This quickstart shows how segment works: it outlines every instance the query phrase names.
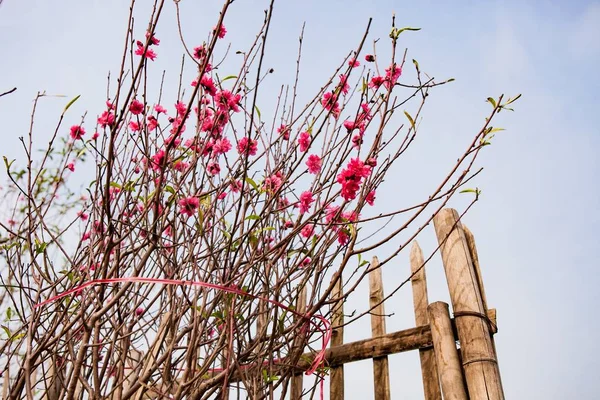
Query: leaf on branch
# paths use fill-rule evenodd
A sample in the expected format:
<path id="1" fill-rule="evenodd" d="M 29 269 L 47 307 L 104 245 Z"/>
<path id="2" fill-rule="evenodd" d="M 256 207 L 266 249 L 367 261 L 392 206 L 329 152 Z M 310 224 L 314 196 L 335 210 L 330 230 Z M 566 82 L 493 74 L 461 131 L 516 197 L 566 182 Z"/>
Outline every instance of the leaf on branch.
<path id="1" fill-rule="evenodd" d="M 6 156 L 3 156 L 3 158 L 6 168 L 6 169 L 8 172 L 11 166 L 15 161 L 15 159 L 14 159 L 9 162 Z"/>
<path id="2" fill-rule="evenodd" d="M 481 194 L 481 190 L 477 188 L 474 189 L 470 188 L 469 189 L 465 189 L 459 192 L 460 193 L 473 193 L 477 196 L 479 196 Z"/>
<path id="3" fill-rule="evenodd" d="M 252 178 L 248 177 L 245 180 L 248 184 L 252 186 L 254 190 L 259 191 L 259 188 L 255 181 Z"/>
<path id="4" fill-rule="evenodd" d="M 230 75 L 226 77 L 221 80 L 221 83 L 226 81 L 228 80 L 235 79 L 238 77 L 235 75 Z"/>
<path id="5" fill-rule="evenodd" d="M 261 113 L 258 107 L 258 106 L 255 105 L 254 107 L 259 118 L 260 120 L 261 118 Z"/>
<path id="6" fill-rule="evenodd" d="M 404 113 L 408 119 L 411 124 L 412 129 L 415 130 L 415 124 L 414 120 L 411 116 L 407 111 L 404 111 Z"/>
<path id="7" fill-rule="evenodd" d="M 492 97 L 488 97 L 487 99 L 487 103 L 488 102 L 495 108 L 497 107 L 497 103 L 496 102 Z"/>
<path id="8" fill-rule="evenodd" d="M 80 95 L 75 96 L 72 100 L 68 102 L 63 111 L 63 115 L 80 97 L 82 96 Z"/>

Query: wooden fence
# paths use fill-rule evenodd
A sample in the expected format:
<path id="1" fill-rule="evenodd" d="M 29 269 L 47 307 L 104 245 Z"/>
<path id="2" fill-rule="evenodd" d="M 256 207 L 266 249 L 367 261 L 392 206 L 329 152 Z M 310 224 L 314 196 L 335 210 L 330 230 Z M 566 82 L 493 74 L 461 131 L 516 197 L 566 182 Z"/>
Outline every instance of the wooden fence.
<path id="1" fill-rule="evenodd" d="M 429 303 L 423 255 L 417 242 L 413 243 L 410 255 L 411 274 L 416 327 L 391 333 L 386 333 L 382 272 L 376 257 L 371 263 L 369 275 L 372 338 L 350 343 L 343 342 L 343 305 L 339 303 L 333 306 L 333 334 L 330 347 L 326 352 L 325 360 L 330 369 L 330 400 L 344 399 L 344 364 L 369 358 L 373 360 L 374 400 L 387 400 L 391 399 L 388 355 L 418 349 L 420 356 L 425 400 L 439 400 L 484 399 L 495 400 L 504 399 L 493 336 L 497 331 L 495 310 L 488 308 L 473 234 L 459 220 L 458 213 L 452 209 L 443 209 L 433 220 L 439 244 L 451 300 L 454 318 L 450 317 L 448 304 L 441 302 Z M 302 375 L 298 375 L 292 380 L 291 397 L 295 400 L 302 396 Z M 311 354 L 301 357 L 300 371 L 308 368 L 312 359 Z M 342 292 L 341 282 L 331 296 L 339 297 Z M 299 309 L 303 309 L 303 305 L 298 303 Z"/>

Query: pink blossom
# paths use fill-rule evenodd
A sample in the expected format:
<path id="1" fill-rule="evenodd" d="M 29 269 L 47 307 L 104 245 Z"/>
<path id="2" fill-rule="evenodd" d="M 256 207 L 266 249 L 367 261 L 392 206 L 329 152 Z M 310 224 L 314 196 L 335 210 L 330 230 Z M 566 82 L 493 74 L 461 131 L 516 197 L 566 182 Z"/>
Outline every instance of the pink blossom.
<path id="1" fill-rule="evenodd" d="M 149 39 L 150 39 L 150 44 L 153 45 L 157 45 L 157 47 L 160 43 L 160 40 L 155 37 L 155 35 L 150 33 L 151 32 L 146 32 L 146 38 Z"/>
<path id="2" fill-rule="evenodd" d="M 366 160 L 365 164 L 373 168 L 376 166 L 377 166 L 377 159 L 371 157 Z"/>
<path id="3" fill-rule="evenodd" d="M 196 210 L 199 206 L 199 200 L 197 197 L 191 196 L 180 199 L 178 203 L 180 207 L 180 212 L 182 215 L 186 215 L 190 217 L 194 214 Z"/>
<path id="4" fill-rule="evenodd" d="M 90 139 L 95 140 L 99 137 L 99 134 L 100 133 L 96 132 L 92 135 L 92 138 Z"/>
<path id="5" fill-rule="evenodd" d="M 218 91 L 214 97 L 216 103 L 219 109 L 226 112 L 230 110 L 236 112 L 240 112 L 239 103 L 241 100 L 241 94 L 232 94 L 229 90 L 223 89 L 225 90 Z"/>
<path id="6" fill-rule="evenodd" d="M 152 49 L 149 46 L 145 51 L 144 46 L 143 42 L 138 41 L 135 43 L 137 44 L 137 48 L 135 52 L 136 55 L 144 57 L 154 61 L 157 56 L 156 52 Z"/>
<path id="7" fill-rule="evenodd" d="M 69 162 L 66 166 L 66 168 L 70 170 L 72 172 L 74 172 L 75 168 L 75 165 L 73 161 Z"/>
<path id="8" fill-rule="evenodd" d="M 241 190 L 242 186 L 240 181 L 238 180 L 232 180 L 232 182 L 230 184 L 230 188 L 231 192 L 236 193 L 237 193 Z"/>
<path id="9" fill-rule="evenodd" d="M 310 146 L 311 142 L 311 137 L 309 131 L 305 131 L 300 133 L 298 140 L 299 147 L 301 152 L 306 152 Z"/>
<path id="10" fill-rule="evenodd" d="M 144 104 L 136 99 L 134 99 L 132 103 L 130 105 L 129 109 L 133 115 L 138 115 L 144 112 Z"/>
<path id="11" fill-rule="evenodd" d="M 385 86 L 389 89 L 391 89 L 396 83 L 402 72 L 402 71 L 401 67 L 395 64 L 393 64 L 393 65 L 387 68 L 386 67 L 386 71 Z"/>
<path id="12" fill-rule="evenodd" d="M 313 154 L 308 157 L 306 164 L 308 168 L 309 173 L 313 174 L 317 174 L 320 170 L 322 165 L 322 161 L 320 157 L 315 154 Z"/>
<path id="13" fill-rule="evenodd" d="M 290 130 L 286 125 L 282 124 L 277 130 L 277 131 L 283 139 L 284 140 L 289 140 L 290 134 Z"/>
<path id="14" fill-rule="evenodd" d="M 206 55 L 207 53 L 206 49 L 205 49 L 204 45 L 196 47 L 193 50 L 193 57 L 197 59 L 202 61 Z"/>
<path id="15" fill-rule="evenodd" d="M 165 151 L 161 149 L 156 154 L 151 157 L 151 167 L 154 171 L 158 171 L 162 170 L 166 160 L 166 155 Z"/>
<path id="16" fill-rule="evenodd" d="M 375 198 L 375 190 L 371 190 L 367 195 L 365 201 L 371 206 L 375 205 L 374 204 Z"/>
<path id="17" fill-rule="evenodd" d="M 359 149 L 363 142 L 363 136 L 362 132 L 359 132 L 352 137 L 352 142 L 353 146 L 355 149 Z"/>
<path id="18" fill-rule="evenodd" d="M 130 130 L 134 132 L 136 132 L 140 131 L 140 124 L 136 121 L 130 121 L 129 125 L 128 125 Z"/>
<path id="19" fill-rule="evenodd" d="M 83 135 L 86 133 L 84 128 L 80 125 L 75 125 L 70 128 L 70 134 L 71 138 L 75 140 L 82 139 Z"/>
<path id="20" fill-rule="evenodd" d="M 79 211 L 77 214 L 77 215 L 82 221 L 86 221 L 88 219 L 89 215 L 82 211 Z"/>
<path id="21" fill-rule="evenodd" d="M 108 126 L 111 126 L 114 122 L 115 118 L 114 114 L 108 111 L 104 111 L 98 119 L 97 121 L 100 126 L 104 128 Z"/>
<path id="22" fill-rule="evenodd" d="M 385 82 L 385 78 L 381 76 L 374 76 L 368 84 L 369 88 L 377 89 Z"/>
<path id="23" fill-rule="evenodd" d="M 209 74 L 204 74 L 201 79 L 200 83 L 202 87 L 205 91 L 207 93 L 211 96 L 213 97 L 217 94 L 217 89 L 212 79 Z"/>
<path id="24" fill-rule="evenodd" d="M 368 55 L 365 55 L 365 60 L 368 62 L 374 62 L 375 60 L 375 56 L 370 54 L 366 54 Z"/>
<path id="25" fill-rule="evenodd" d="M 88 231 L 87 231 L 82 235 L 82 239 L 80 240 L 84 241 L 89 240 L 91 236 L 91 233 Z"/>
<path id="26" fill-rule="evenodd" d="M 227 32 L 227 31 L 224 25 L 222 23 L 218 28 L 216 27 L 213 28 L 213 32 L 216 32 L 219 39 L 220 37 L 220 39 L 224 38 Z"/>
<path id="27" fill-rule="evenodd" d="M 217 197 L 218 200 L 222 200 L 227 196 L 227 192 L 223 191 L 225 192 L 221 192 Z"/>
<path id="28" fill-rule="evenodd" d="M 284 196 L 280 196 L 278 200 L 278 208 L 282 209 L 288 207 L 290 203 L 289 204 L 289 200 Z"/>
<path id="29" fill-rule="evenodd" d="M 150 115 L 147 120 L 147 127 L 149 131 L 154 131 L 158 126 L 158 121 L 154 116 Z"/>
<path id="30" fill-rule="evenodd" d="M 339 74 L 340 82 L 338 86 L 343 94 L 345 95 L 348 94 L 349 90 L 349 84 L 347 83 L 348 77 L 347 75 L 343 74 L 341 74 L 340 76 Z"/>
<path id="31" fill-rule="evenodd" d="M 310 264 L 312 260 L 311 259 L 310 257 L 305 257 L 302 262 L 301 261 L 300 267 L 303 268 Z"/>
<path id="32" fill-rule="evenodd" d="M 105 103 L 108 109 L 109 110 L 113 110 L 115 109 L 115 105 L 109 100 L 108 99 Z"/>
<path id="33" fill-rule="evenodd" d="M 166 115 L 167 111 L 162 105 L 158 104 L 157 103 L 154 107 L 154 109 L 158 114 L 165 113 Z"/>
<path id="34" fill-rule="evenodd" d="M 338 117 L 340 112 L 338 100 L 336 94 L 335 96 L 333 92 L 326 92 L 323 96 L 321 100 L 321 102 L 324 108 L 332 113 L 332 115 L 336 118 Z"/>
<path id="35" fill-rule="evenodd" d="M 186 104 L 180 101 L 178 101 L 175 105 L 176 110 L 179 116 L 183 117 L 187 111 L 187 107 Z"/>
<path id="36" fill-rule="evenodd" d="M 309 211 L 311 206 L 314 201 L 313 194 L 311 191 L 304 191 L 300 196 L 300 214 L 303 214 Z"/>
<path id="37" fill-rule="evenodd" d="M 219 174 L 221 169 L 220 170 L 220 165 L 216 162 L 212 161 L 207 164 L 207 172 L 211 175 L 213 176 Z"/>
<path id="38" fill-rule="evenodd" d="M 173 169 L 174 169 L 180 172 L 184 172 L 189 167 L 189 163 L 181 160 L 178 160 L 173 163 Z"/>
<path id="39" fill-rule="evenodd" d="M 348 61 L 348 65 L 353 68 L 356 68 L 360 66 L 360 62 L 354 58 L 352 58 Z"/>
<path id="40" fill-rule="evenodd" d="M 286 220 L 284 223 L 284 229 L 289 229 L 293 228 L 294 224 L 291 220 Z"/>
<path id="41" fill-rule="evenodd" d="M 342 185 L 341 196 L 347 201 L 355 199 L 363 178 L 365 178 L 369 176 L 371 172 L 371 168 L 363 163 L 359 158 L 352 158 L 345 169 L 343 169 L 337 177 L 337 182 Z"/>
<path id="42" fill-rule="evenodd" d="M 145 310 L 141 307 L 137 307 L 135 311 L 135 315 L 139 317 L 140 316 L 144 313 Z"/>
<path id="43" fill-rule="evenodd" d="M 302 237 L 307 238 L 311 237 L 313 235 L 314 231 L 314 225 L 310 224 L 308 224 L 300 232 Z"/>
<path id="44" fill-rule="evenodd" d="M 237 141 L 237 150 L 240 155 L 242 155 L 253 156 L 257 154 L 258 147 L 257 145 L 257 141 L 252 139 L 250 139 L 247 137 L 243 137 Z"/>
<path id="45" fill-rule="evenodd" d="M 217 156 L 223 154 L 224 154 L 231 150 L 232 146 L 228 138 L 224 137 L 223 138 L 215 140 L 212 152 L 213 152 L 213 155 Z"/>
<path id="46" fill-rule="evenodd" d="M 270 193 L 273 193 L 279 190 L 283 183 L 283 174 L 279 171 L 276 172 L 276 173 L 268 177 L 264 180 L 263 186 L 266 191 Z"/>
<path id="47" fill-rule="evenodd" d="M 347 130 L 349 132 L 354 131 L 352 130 L 356 129 L 356 123 L 353 121 L 349 120 L 345 120 L 343 124 L 344 126 Z"/>

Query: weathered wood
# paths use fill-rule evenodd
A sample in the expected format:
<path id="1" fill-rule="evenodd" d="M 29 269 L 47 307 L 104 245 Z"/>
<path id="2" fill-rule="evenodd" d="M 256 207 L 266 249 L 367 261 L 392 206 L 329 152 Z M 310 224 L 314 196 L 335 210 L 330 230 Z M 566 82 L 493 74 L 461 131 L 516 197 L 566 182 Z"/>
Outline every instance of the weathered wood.
<path id="1" fill-rule="evenodd" d="M 386 334 L 385 308 L 384 305 L 384 292 L 382 280 L 382 272 L 377 257 L 374 257 L 371 264 L 371 270 L 369 273 L 370 297 L 369 297 L 371 312 L 371 328 L 373 337 L 382 336 Z M 390 400 L 390 388 L 388 356 L 373 358 L 374 392 L 374 400 Z"/>
<path id="2" fill-rule="evenodd" d="M 471 257 L 469 247 L 457 212 L 452 209 L 444 209 L 433 218 L 437 237 L 441 247 L 441 252 L 454 313 L 456 320 L 456 325 L 461 346 L 462 360 L 470 400 L 488 399 L 493 400 L 504 399 L 503 391 L 489 325 L 485 317 L 485 310 L 479 287 L 479 283 Z"/>
<path id="3" fill-rule="evenodd" d="M 475 241 L 474 236 L 467 226 L 463 224 L 463 228 L 469 249 L 469 253 L 473 262 L 474 270 L 476 275 L 479 288 L 484 308 L 484 309 L 488 310 L 487 300 L 484 287 L 478 255 Z"/>
<path id="4" fill-rule="evenodd" d="M 333 304 L 332 309 L 332 315 L 331 324 L 333 328 L 330 347 L 332 349 L 343 344 L 343 324 L 344 320 L 343 309 L 343 301 L 341 300 Z M 332 366 L 330 373 L 330 399 L 343 400 L 344 398 L 344 368 L 343 364 L 339 364 L 336 366 Z M 331 294 L 332 298 L 341 298 L 343 294 L 343 283 L 342 278 L 340 275 L 335 285 L 335 287 Z"/>
<path id="5" fill-rule="evenodd" d="M 429 323 L 427 311 L 428 303 L 428 299 L 424 259 L 421 248 L 415 240 L 412 245 L 410 255 L 411 275 L 415 320 L 417 326 L 427 325 Z M 420 349 L 419 352 L 422 374 L 422 379 L 424 390 L 424 400 L 442 400 L 442 397 L 435 357 L 432 348 L 428 349 Z"/>
<path id="6" fill-rule="evenodd" d="M 462 369 L 459 359 L 449 313 L 448 304 L 441 302 L 436 302 L 428 305 L 428 313 L 431 329 L 435 358 L 444 398 L 444 400 L 468 400 L 463 378 Z"/>
<path id="7" fill-rule="evenodd" d="M 291 400 L 296 400 L 300 399 L 302 395 L 303 385 L 303 374 L 298 374 L 293 376 L 291 380 L 291 385 L 290 396 Z M 301 290 L 298 297 L 297 302 L 296 308 L 297 312 L 304 313 L 306 306 L 307 289 L 305 285 Z M 296 341 L 295 347 L 304 342 L 304 335 L 300 334 Z M 299 349 L 299 351 L 303 351 L 303 349 Z"/>

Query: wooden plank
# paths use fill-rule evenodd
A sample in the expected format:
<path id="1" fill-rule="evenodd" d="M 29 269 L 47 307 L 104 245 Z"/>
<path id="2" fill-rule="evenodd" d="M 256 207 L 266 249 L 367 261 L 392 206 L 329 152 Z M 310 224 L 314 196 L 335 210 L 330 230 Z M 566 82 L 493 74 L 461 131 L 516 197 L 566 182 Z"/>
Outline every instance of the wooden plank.
<path id="1" fill-rule="evenodd" d="M 300 399 L 302 395 L 303 385 L 303 374 L 298 374 L 293 376 L 291 380 L 291 389 L 290 396 L 291 400 L 296 400 Z M 298 297 L 297 301 L 296 310 L 301 313 L 305 312 L 306 307 L 306 303 L 307 289 L 305 285 L 301 290 Z M 303 343 L 305 335 L 301 333 L 300 337 L 297 338 L 295 347 L 298 347 L 298 343 Z M 299 349 L 300 353 L 304 349 Z"/>
<path id="2" fill-rule="evenodd" d="M 416 325 L 420 326 L 429 324 L 427 309 L 428 305 L 428 298 L 424 259 L 421 248 L 415 240 L 411 248 L 410 256 L 411 274 L 411 281 Z M 420 349 L 419 352 L 422 374 L 422 379 L 424 390 L 424 396 L 425 400 L 442 400 L 438 372 L 434 353 L 432 348 L 427 349 Z"/>
<path id="3" fill-rule="evenodd" d="M 377 257 L 374 257 L 371 264 L 371 270 L 369 273 L 370 294 L 369 298 L 371 311 L 371 323 L 372 337 L 382 336 L 386 334 L 385 308 L 384 305 L 384 292 L 382 280 L 382 272 Z M 374 400 L 390 400 L 390 387 L 388 357 L 386 356 L 373 358 L 374 392 Z"/>
<path id="4" fill-rule="evenodd" d="M 479 283 L 471 257 L 469 247 L 457 211 L 452 209 L 443 209 L 434 218 L 434 224 L 438 241 L 441 247 L 441 252 L 454 313 L 456 320 L 456 325 L 461 346 L 462 362 L 470 399 L 475 400 L 483 399 L 496 400 L 504 399 L 499 370 L 488 322 L 480 316 L 486 313 L 479 287 Z"/>
<path id="5" fill-rule="evenodd" d="M 331 324 L 333 328 L 331 340 L 330 350 L 342 345 L 343 343 L 343 324 L 344 320 L 343 309 L 343 301 L 341 300 L 332 305 L 332 315 Z M 343 400 L 344 398 L 344 367 L 341 363 L 336 366 L 332 366 L 330 373 L 330 399 Z M 340 298 L 343 294 L 343 281 L 340 275 L 331 294 L 332 298 Z"/>
<path id="6" fill-rule="evenodd" d="M 474 236 L 467 226 L 463 224 L 463 228 L 469 249 L 469 253 L 473 262 L 474 269 L 477 279 L 477 281 L 482 299 L 484 309 L 488 310 L 487 300 L 484 288 L 480 265 L 476 246 Z"/>
<path id="7" fill-rule="evenodd" d="M 433 346 L 438 372 L 440 379 L 444 400 L 468 400 L 464 383 L 462 369 L 459 359 L 449 313 L 448 304 L 441 302 L 436 302 L 428 305 L 428 312 L 433 342 Z"/>

